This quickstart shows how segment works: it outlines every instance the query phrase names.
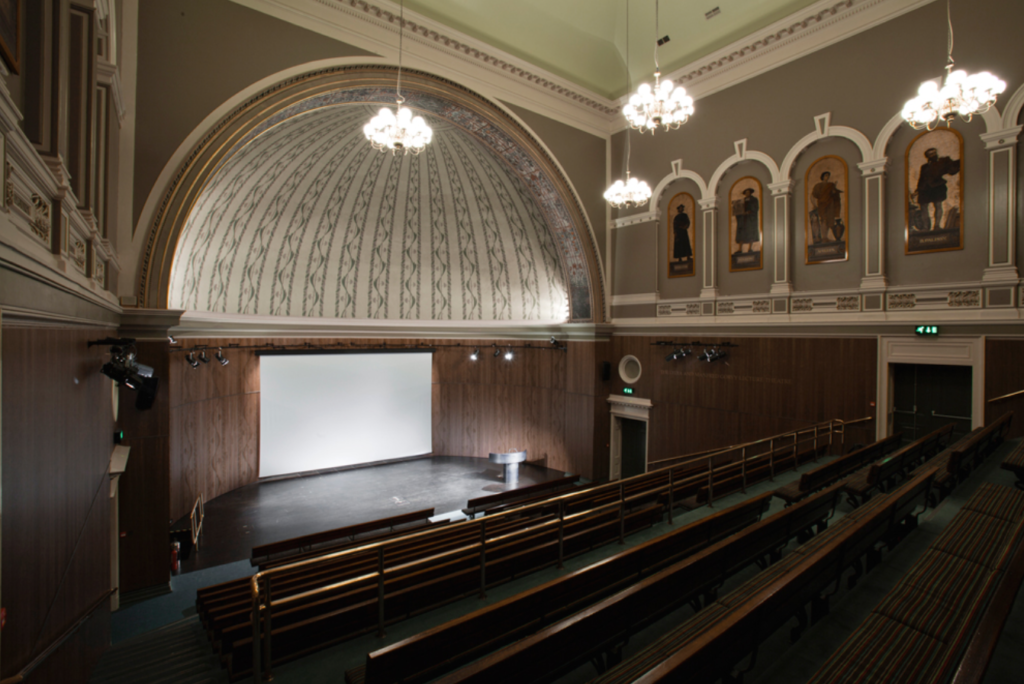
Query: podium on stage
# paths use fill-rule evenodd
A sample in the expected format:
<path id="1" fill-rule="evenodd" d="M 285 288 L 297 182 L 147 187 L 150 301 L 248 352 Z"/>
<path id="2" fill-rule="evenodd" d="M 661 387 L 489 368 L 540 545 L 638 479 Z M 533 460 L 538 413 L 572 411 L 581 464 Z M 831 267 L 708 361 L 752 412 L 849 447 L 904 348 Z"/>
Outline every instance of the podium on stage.
<path id="1" fill-rule="evenodd" d="M 519 464 L 527 460 L 527 450 L 500 453 L 489 453 L 489 460 L 494 463 L 504 465 L 504 479 L 506 487 L 515 487 L 518 482 Z"/>

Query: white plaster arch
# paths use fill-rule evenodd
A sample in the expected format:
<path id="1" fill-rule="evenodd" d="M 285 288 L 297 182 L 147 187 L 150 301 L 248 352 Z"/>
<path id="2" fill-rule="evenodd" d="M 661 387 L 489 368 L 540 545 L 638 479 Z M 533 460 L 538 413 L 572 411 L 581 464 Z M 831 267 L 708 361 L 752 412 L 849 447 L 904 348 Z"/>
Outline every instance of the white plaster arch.
<path id="1" fill-rule="evenodd" d="M 1022 108 L 1024 108 L 1024 85 L 1021 85 L 1014 93 L 1006 103 L 1003 114 L 1001 118 L 1001 128 L 1004 130 L 1016 126 Z"/>
<path id="2" fill-rule="evenodd" d="M 729 168 L 743 161 L 758 161 L 768 169 L 771 178 L 770 183 L 776 183 L 781 180 L 779 168 L 775 161 L 765 153 L 746 149 L 747 139 L 742 139 L 734 143 L 736 150 L 734 154 L 722 162 L 712 176 L 707 189 L 709 194 L 704 198 L 709 198 L 716 195 L 719 183 Z"/>
<path id="3" fill-rule="evenodd" d="M 654 190 L 648 208 L 649 213 L 657 214 L 662 195 L 667 187 L 675 181 L 687 179 L 693 181 L 698 187 L 700 194 L 700 199 L 706 199 L 708 196 L 708 186 L 702 177 L 695 171 L 680 168 L 678 171 L 674 171 L 662 178 Z"/>
<path id="4" fill-rule="evenodd" d="M 867 161 L 872 153 L 871 143 L 866 136 L 854 128 L 843 126 L 831 126 L 830 121 L 831 112 L 814 117 L 815 125 L 815 130 L 805 136 L 792 147 L 783 160 L 780 171 L 781 178 L 785 180 L 789 179 L 796 161 L 806 148 L 815 142 L 830 137 L 845 138 L 853 142 L 859 149 L 861 156 L 861 161 Z"/>
<path id="5" fill-rule="evenodd" d="M 183 140 L 162 169 L 148 195 L 134 230 L 130 247 L 119 249 L 118 259 L 126 270 L 120 273 L 118 295 L 134 295 L 149 233 L 161 202 L 170 188 L 178 170 L 202 139 L 218 122 L 252 98 L 280 83 L 303 74 L 339 67 L 358 65 L 397 65 L 397 52 L 383 56 L 369 55 L 321 59 L 293 66 L 270 75 L 251 84 L 226 100 L 206 116 Z M 591 219 L 587 214 L 579 194 L 559 160 L 541 138 L 533 132 L 531 127 L 500 100 L 474 89 L 477 95 L 504 113 L 530 133 L 534 143 L 542 149 L 557 168 L 579 207 L 596 259 L 600 280 L 597 284 L 601 291 L 608 293 L 607 273 Z M 610 305 L 606 300 L 605 309 L 609 309 Z"/>
<path id="6" fill-rule="evenodd" d="M 886 151 L 891 138 L 905 121 L 901 114 L 896 114 L 884 125 L 875 140 L 873 147 L 873 153 L 872 160 L 884 159 L 887 155 Z"/>

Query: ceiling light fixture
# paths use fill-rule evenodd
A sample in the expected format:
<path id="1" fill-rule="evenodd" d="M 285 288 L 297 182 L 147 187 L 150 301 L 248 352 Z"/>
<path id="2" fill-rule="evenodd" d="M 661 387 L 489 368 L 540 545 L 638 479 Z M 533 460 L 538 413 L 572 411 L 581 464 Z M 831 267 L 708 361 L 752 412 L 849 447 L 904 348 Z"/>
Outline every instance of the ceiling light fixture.
<path id="1" fill-rule="evenodd" d="M 215 355 L 215 358 L 219 361 L 222 366 L 226 366 L 229 364 L 229 360 L 223 355 L 222 348 L 218 348 L 218 350 Z"/>
<path id="2" fill-rule="evenodd" d="M 648 131 L 655 133 L 661 126 L 668 130 L 679 128 L 694 112 L 693 99 L 687 95 L 684 87 L 673 87 L 672 81 L 668 79 L 662 81 L 658 56 L 658 48 L 662 42 L 667 42 L 667 35 L 664 40 L 659 38 L 659 17 L 660 3 L 656 0 L 655 17 L 655 34 L 656 42 L 654 54 L 655 62 L 655 82 L 653 88 L 647 83 L 642 83 L 637 92 L 631 96 L 623 112 L 631 127 L 637 129 L 642 133 Z"/>
<path id="3" fill-rule="evenodd" d="M 196 360 L 195 352 L 191 352 L 186 356 L 186 360 L 193 369 L 198 369 L 199 365 L 199 361 Z"/>
<path id="4" fill-rule="evenodd" d="M 998 95 L 1005 91 L 1005 82 L 988 72 L 969 75 L 963 70 L 953 70 L 954 62 L 952 55 L 953 45 L 953 31 L 951 17 L 950 0 L 947 0 L 948 50 L 945 80 L 940 89 L 938 78 L 923 82 L 918 89 L 918 96 L 908 101 L 903 108 L 902 117 L 915 129 L 933 130 L 944 122 L 948 128 L 957 115 L 969 123 L 974 114 L 982 114 L 995 104 Z"/>
<path id="5" fill-rule="evenodd" d="M 617 208 L 631 208 L 639 206 L 647 202 L 653 193 L 646 182 L 630 177 L 630 129 L 627 128 L 626 149 L 626 181 L 618 180 L 609 187 L 603 195 L 607 202 Z M 627 0 L 626 5 L 626 57 L 627 79 L 627 93 L 631 88 L 631 75 L 629 69 L 629 8 Z"/>
<path id="6" fill-rule="evenodd" d="M 207 364 L 209 361 L 208 357 L 207 357 L 205 349 L 201 351 L 199 355 L 198 360 L 204 364 Z"/>
<path id="7" fill-rule="evenodd" d="M 412 114 L 411 110 L 403 106 L 405 99 L 401 94 L 401 81 L 404 25 L 404 0 L 400 4 L 398 74 L 396 92 L 396 113 L 387 107 L 382 108 L 374 118 L 364 126 L 364 134 L 374 148 L 381 151 L 389 150 L 394 154 L 411 152 L 415 155 L 422 151 L 432 140 L 432 131 L 421 116 Z"/>
<path id="8" fill-rule="evenodd" d="M 500 356 L 501 352 L 499 348 L 497 348 L 497 345 L 495 345 L 494 356 L 496 358 Z"/>
<path id="9" fill-rule="evenodd" d="M 480 353 L 478 348 L 477 349 L 476 347 L 469 357 L 471 361 L 477 361 L 479 358 L 479 353 Z"/>
<path id="10" fill-rule="evenodd" d="M 506 351 L 504 355 L 505 360 L 510 362 L 513 358 L 513 352 L 511 347 L 509 347 Z"/>

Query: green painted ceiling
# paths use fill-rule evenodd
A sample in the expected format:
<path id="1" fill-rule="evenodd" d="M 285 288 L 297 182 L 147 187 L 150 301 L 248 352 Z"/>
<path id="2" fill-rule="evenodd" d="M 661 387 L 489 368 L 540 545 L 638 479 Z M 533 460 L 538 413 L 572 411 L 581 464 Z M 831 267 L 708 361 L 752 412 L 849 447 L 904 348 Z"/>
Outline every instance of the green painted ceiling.
<path id="1" fill-rule="evenodd" d="M 614 99 L 626 93 L 626 0 L 407 0 L 405 5 L 409 9 L 510 53 L 601 95 Z M 705 56 L 812 4 L 815 0 L 663 0 L 660 4 L 660 36 L 668 35 L 671 41 L 660 48 L 659 57 L 663 73 L 668 73 Z M 655 19 L 655 0 L 628 0 L 630 31 L 630 68 L 634 85 L 651 80 L 654 67 Z M 708 20 L 704 14 L 718 7 L 721 13 Z"/>

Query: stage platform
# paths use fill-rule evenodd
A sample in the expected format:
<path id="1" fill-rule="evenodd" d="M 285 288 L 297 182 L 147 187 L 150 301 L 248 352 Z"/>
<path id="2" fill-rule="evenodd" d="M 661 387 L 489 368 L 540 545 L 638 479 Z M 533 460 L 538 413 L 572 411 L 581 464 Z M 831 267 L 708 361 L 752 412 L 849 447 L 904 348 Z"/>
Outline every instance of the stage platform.
<path id="1" fill-rule="evenodd" d="M 436 456 L 427 458 L 247 485 L 207 502 L 201 543 L 182 564 L 181 572 L 185 573 L 250 558 L 251 548 L 263 544 L 433 507 L 437 518 L 459 515 L 469 499 L 505 491 L 501 466 L 490 463 L 486 458 Z M 565 476 L 563 472 L 525 463 L 520 468 L 517 489 Z M 189 526 L 186 519 L 175 524 L 175 528 Z"/>

